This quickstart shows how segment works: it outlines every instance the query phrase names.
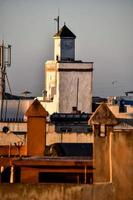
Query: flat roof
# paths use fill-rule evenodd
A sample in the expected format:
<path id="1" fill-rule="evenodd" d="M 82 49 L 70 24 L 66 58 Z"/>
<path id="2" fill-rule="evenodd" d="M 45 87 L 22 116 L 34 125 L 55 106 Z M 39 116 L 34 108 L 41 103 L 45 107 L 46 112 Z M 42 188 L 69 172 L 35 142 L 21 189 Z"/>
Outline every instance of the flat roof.
<path id="1" fill-rule="evenodd" d="M 85 62 L 81 60 L 59 60 L 61 61 L 57 61 L 57 63 L 80 63 L 93 64 L 95 62 Z"/>
<path id="2" fill-rule="evenodd" d="M 88 166 L 92 166 L 93 164 L 93 160 L 88 157 L 69 157 L 71 156 L 67 157 L 46 157 L 42 156 L 44 157 L 31 157 L 23 158 L 15 160 L 14 159 L 14 164 L 18 166 L 83 166 L 87 165 Z"/>

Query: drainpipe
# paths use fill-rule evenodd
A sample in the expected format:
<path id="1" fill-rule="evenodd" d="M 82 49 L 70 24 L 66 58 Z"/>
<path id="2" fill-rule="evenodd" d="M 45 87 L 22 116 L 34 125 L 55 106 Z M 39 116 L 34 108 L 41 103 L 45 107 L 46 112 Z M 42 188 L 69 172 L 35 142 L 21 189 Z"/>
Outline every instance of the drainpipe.
<path id="1" fill-rule="evenodd" d="M 108 133 L 110 134 L 109 137 L 109 163 L 110 177 L 110 183 L 112 183 L 112 132 Z"/>

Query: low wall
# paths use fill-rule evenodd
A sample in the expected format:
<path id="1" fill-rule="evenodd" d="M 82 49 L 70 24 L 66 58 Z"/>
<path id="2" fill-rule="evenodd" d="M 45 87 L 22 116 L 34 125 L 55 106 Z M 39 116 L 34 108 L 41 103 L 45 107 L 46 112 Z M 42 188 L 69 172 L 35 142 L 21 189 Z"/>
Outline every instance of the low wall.
<path id="1" fill-rule="evenodd" d="M 0 199 L 5 200 L 96 200 L 100 199 L 101 200 L 115 200 L 114 196 L 114 192 L 113 185 L 111 184 L 102 184 L 86 185 L 82 185 L 62 184 L 1 184 L 0 187 Z"/>

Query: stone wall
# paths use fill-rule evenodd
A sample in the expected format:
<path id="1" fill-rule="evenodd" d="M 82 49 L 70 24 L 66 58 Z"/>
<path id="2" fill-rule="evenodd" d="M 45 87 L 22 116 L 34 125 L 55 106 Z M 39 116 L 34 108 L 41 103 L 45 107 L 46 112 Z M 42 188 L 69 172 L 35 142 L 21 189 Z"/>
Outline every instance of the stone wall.
<path id="1" fill-rule="evenodd" d="M 97 199 L 104 200 L 115 200 L 114 196 L 114 192 L 113 185 L 111 184 L 102 184 L 86 185 L 82 185 L 62 184 L 13 184 L 3 184 L 1 185 L 0 186 L 0 199 L 5 200 L 99 200 Z"/>

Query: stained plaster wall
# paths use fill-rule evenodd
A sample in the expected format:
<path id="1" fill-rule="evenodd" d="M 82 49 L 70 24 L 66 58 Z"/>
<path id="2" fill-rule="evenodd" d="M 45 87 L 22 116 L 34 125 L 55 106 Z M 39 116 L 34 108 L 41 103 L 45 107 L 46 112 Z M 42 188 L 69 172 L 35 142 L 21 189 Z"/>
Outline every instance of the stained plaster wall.
<path id="1" fill-rule="evenodd" d="M 0 199 L 5 200 L 45 200 L 43 199 L 50 200 L 98 200 L 96 199 L 105 200 L 115 200 L 114 195 L 114 189 L 112 184 L 104 184 L 98 185 L 100 184 L 88 185 L 82 185 L 62 184 L 2 184 L 0 187 Z"/>
<path id="2" fill-rule="evenodd" d="M 47 124 L 46 135 L 46 144 L 49 145 L 55 143 L 71 142 L 72 143 L 93 143 L 94 138 L 93 134 L 88 132 L 89 133 L 75 133 L 77 132 L 73 133 L 69 132 L 65 133 L 56 133 L 55 130 L 55 126 L 51 124 Z"/>
<path id="3" fill-rule="evenodd" d="M 94 168 L 95 166 L 94 175 L 94 182 L 96 182 L 100 184 L 104 182 L 109 182 L 113 184 L 114 185 L 115 197 L 116 200 L 133 200 L 133 130 L 129 130 L 127 129 L 125 130 L 120 130 L 110 131 L 108 132 L 106 137 L 105 138 L 101 138 L 97 136 L 95 136 L 94 141 L 95 145 L 94 146 Z"/>
<path id="4" fill-rule="evenodd" d="M 85 70 L 89 69 L 91 70 L 93 66 L 93 64 L 91 63 L 59 63 L 58 66 L 59 69 L 76 69 L 77 71 L 59 71 L 58 74 L 57 87 L 57 91 L 59 90 L 59 95 L 58 92 L 57 92 L 59 99 L 59 112 L 65 112 L 67 113 L 72 112 L 72 107 L 76 106 L 77 98 L 77 82 L 79 79 L 78 92 L 78 110 L 80 110 L 82 112 L 86 112 L 91 113 L 92 97 L 92 72 L 90 71 L 78 71 L 79 68 L 80 69 L 85 69 Z"/>
<path id="5" fill-rule="evenodd" d="M 112 135 L 112 177 L 113 183 L 115 187 L 116 197 L 117 195 L 117 200 L 133 200 L 133 130 L 126 130 L 124 131 L 115 131 Z"/>
<path id="6" fill-rule="evenodd" d="M 45 89 L 47 92 L 47 98 L 53 97 L 52 101 L 42 103 L 46 110 L 51 114 L 54 112 L 63 112 L 67 113 L 72 112 L 72 107 L 77 106 L 77 82 L 79 79 L 78 92 L 78 109 L 82 112 L 86 112 L 91 113 L 92 109 L 92 77 L 93 63 L 78 62 L 58 63 L 55 61 L 47 61 L 45 65 L 45 77 L 46 75 Z M 54 94 L 52 89 L 52 88 L 54 88 Z M 65 70 L 69 70 L 67 71 L 63 71 Z"/>
<path id="7" fill-rule="evenodd" d="M 109 155 L 110 147 L 109 149 L 110 143 L 109 144 L 110 137 L 108 136 L 110 136 L 109 132 L 107 133 L 105 137 L 100 137 L 98 133 L 97 133 L 98 131 L 96 127 L 95 129 L 94 144 L 93 149 L 94 147 L 94 169 L 95 167 L 94 174 L 94 182 L 100 183 L 103 182 L 109 182 L 110 180 L 110 162 Z"/>

